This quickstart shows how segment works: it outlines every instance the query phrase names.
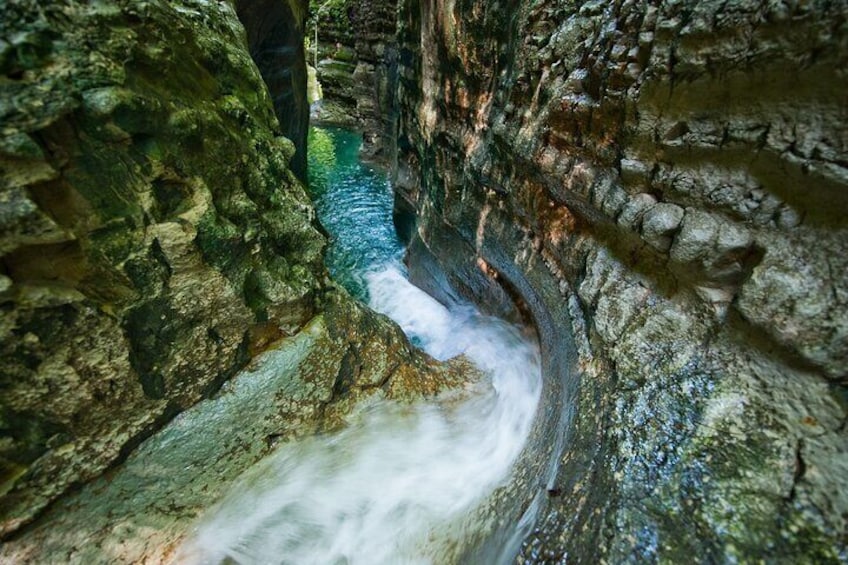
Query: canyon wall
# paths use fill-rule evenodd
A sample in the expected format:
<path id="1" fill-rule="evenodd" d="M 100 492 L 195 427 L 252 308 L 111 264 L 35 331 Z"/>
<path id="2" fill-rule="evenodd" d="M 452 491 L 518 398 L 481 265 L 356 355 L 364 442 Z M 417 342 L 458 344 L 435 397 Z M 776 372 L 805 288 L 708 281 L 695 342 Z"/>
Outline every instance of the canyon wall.
<path id="1" fill-rule="evenodd" d="M 303 186 L 295 176 L 307 126 L 302 36 L 305 2 L 233 3 L 196 0 L 93 3 L 73 0 L 47 3 L 28 0 L 2 4 L 0 11 L 0 352 L 0 561 L 78 562 L 137 561 L 163 550 L 162 534 L 174 539 L 242 471 L 292 433 L 333 424 L 361 397 L 433 392 L 444 381 L 445 369 L 410 346 L 400 330 L 386 319 L 359 306 L 328 280 L 323 261 L 324 240 Z M 260 380 L 262 396 L 251 396 L 251 386 L 233 385 L 220 397 L 220 387 L 270 344 L 288 361 Z M 140 450 L 137 446 L 185 410 L 207 415 L 181 418 Z"/>
<path id="2" fill-rule="evenodd" d="M 307 139 L 309 115 L 309 107 L 306 97 L 307 71 L 304 50 L 304 29 L 307 6 L 305 0 L 235 0 L 238 17 L 246 29 L 248 48 L 251 57 L 256 64 L 272 98 L 274 110 L 279 122 L 282 134 L 295 144 L 295 153 L 288 163 L 301 182 L 307 182 Z"/>
<path id="3" fill-rule="evenodd" d="M 418 283 L 451 301 L 444 284 L 504 314 L 514 300 L 539 329 L 547 377 L 542 413 L 529 449 L 557 448 L 549 476 L 538 478 L 545 495 L 535 529 L 524 539 L 518 562 L 729 562 L 759 560 L 836 562 L 847 559 L 848 449 L 846 418 L 848 371 L 848 151 L 848 5 L 844 2 L 706 2 L 402 0 L 398 12 L 400 129 L 396 178 L 398 224 L 418 216 L 411 231 L 410 268 Z"/>
<path id="4" fill-rule="evenodd" d="M 245 47 L 244 31 L 229 4 L 123 2 L 107 5 L 68 1 L 43 5 L 34 1 L 4 4 L 2 20 L 2 300 L 2 532 L 14 530 L 69 487 L 96 476 L 172 416 L 213 392 L 269 340 L 295 332 L 315 314 L 325 278 L 321 252 L 323 245 L 307 195 L 288 167 L 296 147 L 282 136 L 267 91 Z"/>
<path id="5" fill-rule="evenodd" d="M 397 5 L 395 1 L 377 2 L 370 0 L 346 0 L 331 3 L 331 7 L 318 11 L 322 3 L 314 2 L 308 26 L 309 40 L 313 43 L 307 56 L 311 63 L 314 57 L 314 24 L 318 20 L 318 56 L 317 75 L 323 89 L 324 99 L 315 116 L 316 122 L 353 128 L 363 132 L 362 154 L 365 159 L 390 166 L 395 156 L 394 145 L 397 115 L 395 91 L 397 83 L 398 53 L 395 37 Z"/>

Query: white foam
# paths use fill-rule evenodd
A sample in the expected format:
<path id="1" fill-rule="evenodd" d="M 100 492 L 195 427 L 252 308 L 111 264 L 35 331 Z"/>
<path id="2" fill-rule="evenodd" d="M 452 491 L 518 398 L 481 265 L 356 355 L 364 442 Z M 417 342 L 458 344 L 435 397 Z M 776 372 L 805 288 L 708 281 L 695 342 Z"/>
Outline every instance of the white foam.
<path id="1" fill-rule="evenodd" d="M 372 406 L 341 432 L 285 445 L 242 478 L 218 507 L 201 521 L 196 536 L 183 548 L 182 559 L 197 563 L 219 563 L 229 557 L 239 563 L 328 564 L 353 564 L 448 563 L 456 560 L 464 537 L 477 526 L 467 517 L 505 478 L 526 441 L 540 394 L 540 364 L 536 345 L 507 323 L 480 314 L 468 305 L 449 311 L 407 281 L 396 264 L 366 275 L 372 307 L 392 317 L 434 357 L 445 359 L 463 352 L 491 377 L 491 385 L 458 406 L 434 402 L 408 406 L 385 402 Z"/>

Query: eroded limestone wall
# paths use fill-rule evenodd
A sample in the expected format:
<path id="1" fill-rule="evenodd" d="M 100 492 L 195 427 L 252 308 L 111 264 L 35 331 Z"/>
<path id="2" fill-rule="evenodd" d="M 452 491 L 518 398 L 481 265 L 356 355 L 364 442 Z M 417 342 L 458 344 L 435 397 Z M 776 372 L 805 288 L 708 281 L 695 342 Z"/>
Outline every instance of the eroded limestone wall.
<path id="1" fill-rule="evenodd" d="M 395 93 L 397 81 L 398 53 L 395 38 L 397 5 L 396 1 L 349 0 L 333 3 L 333 8 L 318 12 L 319 31 L 318 78 L 322 85 L 324 100 L 316 116 L 317 122 L 352 127 L 363 132 L 363 158 L 390 166 L 394 157 L 394 146 L 397 114 Z M 309 32 L 314 33 L 314 25 L 316 8 L 310 18 Z M 311 50 L 308 56 L 311 63 L 314 55 Z M 309 35 L 310 41 L 314 41 L 314 35 Z"/>
<path id="2" fill-rule="evenodd" d="M 304 23 L 307 11 L 306 0 L 237 0 L 235 4 L 239 18 L 246 29 L 249 53 L 257 66 L 271 96 L 275 112 L 283 135 L 295 144 L 295 153 L 289 165 L 301 181 L 307 182 L 307 139 L 309 107 L 306 97 L 307 72 L 304 51 Z"/>
<path id="3" fill-rule="evenodd" d="M 848 343 L 848 200 L 848 31 L 846 2 L 773 3 L 725 2 L 403 0 L 399 10 L 401 136 L 396 181 L 398 209 L 419 214 L 411 264 L 440 265 L 458 291 L 492 305 L 500 295 L 519 295 L 539 327 L 548 370 L 548 397 L 561 397 L 576 408 L 537 529 L 524 541 L 520 562 L 654 561 L 783 559 L 834 561 L 846 558 L 848 436 L 845 432 Z M 550 429 L 531 439 L 531 446 L 557 439 Z M 419 269 L 420 282 L 433 286 L 433 269 Z M 565 366 L 572 376 L 563 383 L 549 376 Z M 548 400 L 541 417 L 556 409 Z"/>

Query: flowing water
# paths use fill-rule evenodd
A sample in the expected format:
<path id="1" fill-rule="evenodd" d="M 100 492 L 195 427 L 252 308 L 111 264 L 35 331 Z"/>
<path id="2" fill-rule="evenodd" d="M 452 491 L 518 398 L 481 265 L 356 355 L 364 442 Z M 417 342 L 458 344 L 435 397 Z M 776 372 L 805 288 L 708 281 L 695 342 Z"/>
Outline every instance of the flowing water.
<path id="1" fill-rule="evenodd" d="M 433 401 L 407 406 L 385 401 L 369 406 L 338 433 L 313 437 L 285 445 L 243 476 L 216 509 L 203 519 L 191 544 L 199 563 L 361 564 L 448 563 L 457 561 L 465 548 L 463 543 L 481 530 L 474 511 L 505 479 L 526 441 L 542 388 L 537 345 L 520 330 L 497 319 L 479 314 L 470 304 L 446 308 L 408 282 L 401 262 L 402 250 L 391 223 L 392 195 L 385 176 L 358 162 L 359 137 L 351 132 L 313 128 L 310 134 L 311 187 L 319 216 L 332 237 L 327 259 L 330 272 L 354 295 L 396 320 L 415 343 L 435 357 L 443 360 L 464 353 L 486 373 L 489 382 L 460 403 Z"/>

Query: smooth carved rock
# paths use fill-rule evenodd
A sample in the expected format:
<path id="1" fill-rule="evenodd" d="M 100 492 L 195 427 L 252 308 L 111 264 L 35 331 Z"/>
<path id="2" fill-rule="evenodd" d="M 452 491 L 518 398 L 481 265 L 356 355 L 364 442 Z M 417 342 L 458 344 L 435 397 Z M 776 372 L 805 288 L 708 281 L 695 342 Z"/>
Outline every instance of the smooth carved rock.
<path id="1" fill-rule="evenodd" d="M 415 352 L 401 330 L 386 318 L 370 312 L 343 293 L 331 292 L 325 312 L 310 321 L 297 335 L 283 339 L 253 361 L 250 366 L 222 386 L 218 394 L 191 407 L 134 451 L 124 464 L 63 499 L 23 535 L 0 546 L 0 560 L 7 562 L 170 562 L 199 515 L 226 493 L 226 488 L 248 468 L 286 442 L 320 431 L 330 431 L 344 424 L 353 407 L 367 399 L 388 398 L 403 401 L 418 400 L 481 378 L 478 372 L 460 357 L 444 365 Z M 345 361 L 355 357 L 354 367 Z"/>

